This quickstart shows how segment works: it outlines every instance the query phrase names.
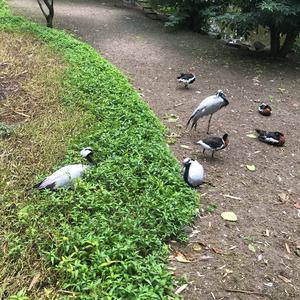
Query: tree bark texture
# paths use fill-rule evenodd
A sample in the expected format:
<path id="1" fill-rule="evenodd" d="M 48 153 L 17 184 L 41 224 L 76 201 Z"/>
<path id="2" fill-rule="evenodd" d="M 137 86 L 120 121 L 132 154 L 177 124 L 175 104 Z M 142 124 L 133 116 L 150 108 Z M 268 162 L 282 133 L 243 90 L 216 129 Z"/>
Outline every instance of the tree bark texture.
<path id="1" fill-rule="evenodd" d="M 53 28 L 54 9 L 54 0 L 43 0 L 44 3 L 48 10 L 48 14 L 45 10 L 41 2 L 41 0 L 37 0 L 39 6 L 42 12 L 46 19 L 47 23 L 47 27 Z"/>
<path id="2" fill-rule="evenodd" d="M 274 26 L 270 26 L 270 35 L 271 43 L 270 41 L 271 46 L 271 50 L 270 53 L 272 57 L 276 57 L 279 56 L 280 50 L 280 31 Z"/>
<path id="3" fill-rule="evenodd" d="M 285 40 L 280 50 L 280 56 L 285 57 L 288 53 L 291 48 L 295 42 L 297 37 L 299 33 L 298 29 L 293 31 L 291 31 L 286 34 Z"/>

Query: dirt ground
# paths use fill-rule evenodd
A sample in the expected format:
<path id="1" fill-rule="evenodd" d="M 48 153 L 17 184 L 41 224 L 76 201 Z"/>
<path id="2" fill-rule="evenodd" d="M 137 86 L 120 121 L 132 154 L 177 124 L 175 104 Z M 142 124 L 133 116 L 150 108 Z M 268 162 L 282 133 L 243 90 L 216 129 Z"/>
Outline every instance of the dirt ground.
<path id="1" fill-rule="evenodd" d="M 275 299 L 300 299 L 300 153 L 299 149 L 300 105 L 300 64 L 295 57 L 284 61 L 272 61 L 223 45 L 220 41 L 188 31 L 166 32 L 162 23 L 145 17 L 140 11 L 106 2 L 83 1 L 59 1 L 55 3 L 56 13 L 54 25 L 59 28 L 63 28 L 89 43 L 106 58 L 124 72 L 152 109 L 166 125 L 176 142 L 170 146 L 179 161 L 188 156 L 196 159 L 203 164 L 210 185 L 203 185 L 200 190 L 202 206 L 187 245 L 170 244 L 174 255 L 170 257 L 170 268 L 177 278 L 185 277 L 189 286 L 180 294 L 188 300 L 228 299 L 232 300 Z M 197 131 L 185 131 L 185 125 L 192 111 L 204 97 L 214 94 L 219 89 L 223 89 L 231 104 L 213 116 L 211 132 L 217 135 L 229 134 L 230 143 L 228 148 L 216 154 L 213 160 L 208 153 L 203 155 L 201 149 L 193 143 L 206 135 L 207 118 L 200 120 Z M 278 148 L 264 144 L 247 136 L 257 128 L 283 132 L 287 139 L 284 147 Z M 14 13 L 29 16 L 34 20 L 44 22 L 35 0 L 9 0 Z M 192 71 L 197 77 L 195 83 L 188 89 L 178 87 L 175 76 L 185 71 Z M 257 114 L 257 105 L 263 101 L 270 103 L 273 109 L 272 117 L 265 117 Z M 237 222 L 229 222 L 222 219 L 220 214 L 225 211 L 233 211 L 238 217 Z M 177 262 L 179 251 L 189 262 Z M 246 165 L 255 165 L 255 172 L 247 170 Z"/>

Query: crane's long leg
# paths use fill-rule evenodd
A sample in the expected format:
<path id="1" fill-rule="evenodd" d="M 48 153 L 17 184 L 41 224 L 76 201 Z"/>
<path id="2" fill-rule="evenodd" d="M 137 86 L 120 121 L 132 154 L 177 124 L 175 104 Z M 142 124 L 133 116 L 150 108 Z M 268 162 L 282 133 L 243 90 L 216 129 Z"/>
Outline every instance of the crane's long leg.
<path id="1" fill-rule="evenodd" d="M 209 134 L 209 130 L 210 124 L 212 117 L 213 114 L 211 114 L 208 122 L 207 134 Z"/>

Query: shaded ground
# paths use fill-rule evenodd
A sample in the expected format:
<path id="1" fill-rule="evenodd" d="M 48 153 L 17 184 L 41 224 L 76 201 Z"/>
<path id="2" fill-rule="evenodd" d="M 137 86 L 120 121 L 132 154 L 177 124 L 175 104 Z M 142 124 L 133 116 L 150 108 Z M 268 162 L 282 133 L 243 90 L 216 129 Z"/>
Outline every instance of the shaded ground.
<path id="1" fill-rule="evenodd" d="M 295 60 L 276 62 L 251 57 L 235 49 L 226 48 L 218 41 L 193 33 L 184 31 L 169 33 L 164 30 L 162 23 L 148 19 L 137 10 L 110 5 L 95 1 L 61 1 L 56 4 L 55 26 L 66 29 L 89 43 L 124 72 L 169 129 L 177 137 L 175 144 L 169 145 L 179 161 L 187 155 L 197 159 L 204 165 L 208 181 L 213 185 L 207 185 L 198 190 L 202 193 L 202 205 L 200 217 L 196 220 L 189 244 L 185 246 L 169 243 L 174 251 L 182 251 L 191 262 L 182 264 L 170 257 L 170 267 L 178 278 L 185 274 L 189 284 L 182 294 L 185 299 L 284 299 L 300 299 L 300 225 L 300 213 L 293 204 L 300 201 L 300 154 L 299 150 L 300 102 L 299 96 L 300 66 Z M 219 88 L 223 89 L 231 104 L 213 117 L 211 131 L 215 134 L 229 133 L 230 146 L 212 159 L 192 143 L 206 135 L 207 119 L 201 120 L 196 132 L 185 131 L 185 124 L 191 112 L 203 98 L 214 93 Z M 278 130 L 286 134 L 286 147 L 276 148 L 245 136 L 255 128 Z M 33 20 L 44 22 L 35 0 L 9 0 L 16 14 L 31 16 Z M 178 88 L 175 79 L 178 73 L 187 70 L 194 72 L 198 78 L 189 90 Z M 270 102 L 274 110 L 270 119 L 259 115 L 256 110 L 260 101 Z M 238 217 L 237 223 L 228 223 L 219 216 L 224 211 L 234 211 Z M 246 164 L 254 164 L 257 171 L 251 172 L 245 168 Z M 178 117 L 177 122 L 169 122 L 171 113 Z M 227 289 L 237 290 L 230 293 Z"/>

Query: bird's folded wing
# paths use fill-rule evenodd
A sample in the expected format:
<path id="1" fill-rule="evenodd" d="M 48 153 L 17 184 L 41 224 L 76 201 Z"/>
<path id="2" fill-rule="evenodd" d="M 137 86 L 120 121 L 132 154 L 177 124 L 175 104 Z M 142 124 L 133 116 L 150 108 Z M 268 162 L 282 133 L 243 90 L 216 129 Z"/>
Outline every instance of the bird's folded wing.
<path id="1" fill-rule="evenodd" d="M 223 146 L 223 142 L 221 138 L 217 137 L 209 137 L 211 138 L 204 139 L 203 142 L 208 145 L 212 148 L 216 149 L 221 147 Z"/>

